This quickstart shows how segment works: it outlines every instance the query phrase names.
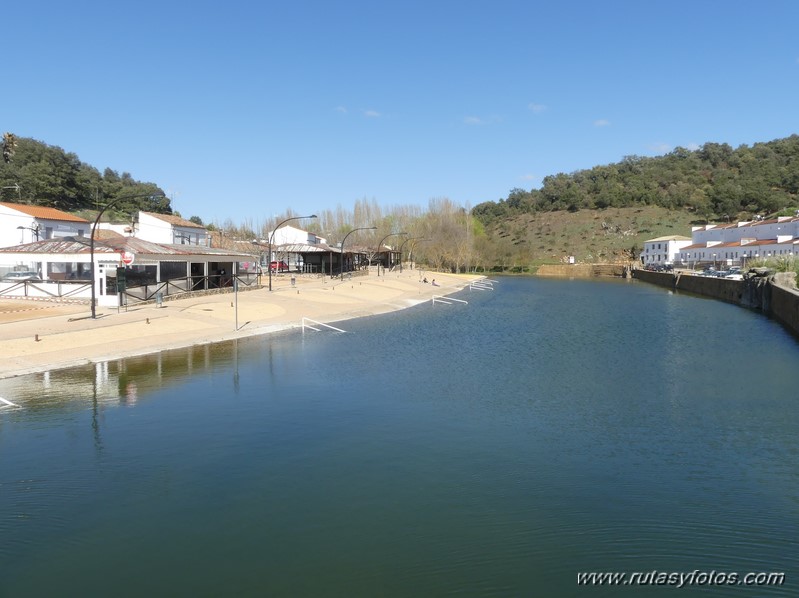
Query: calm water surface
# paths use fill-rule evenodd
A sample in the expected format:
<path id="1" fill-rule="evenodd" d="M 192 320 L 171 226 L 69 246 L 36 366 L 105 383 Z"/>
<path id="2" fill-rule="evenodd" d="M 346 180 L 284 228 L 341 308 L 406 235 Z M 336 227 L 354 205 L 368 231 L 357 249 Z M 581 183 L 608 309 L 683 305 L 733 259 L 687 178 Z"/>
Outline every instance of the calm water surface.
<path id="1" fill-rule="evenodd" d="M 469 304 L 421 305 L 399 313 L 345 322 L 346 333 L 290 333 L 2 381 L 0 395 L 22 407 L 0 410 L 0 596 L 661 596 L 684 592 L 720 596 L 795 596 L 799 591 L 799 343 L 771 320 L 743 309 L 638 283 L 502 279 L 493 291 L 459 293 Z M 582 571 L 784 571 L 783 587 L 751 588 L 578 587 L 575 576 Z"/>

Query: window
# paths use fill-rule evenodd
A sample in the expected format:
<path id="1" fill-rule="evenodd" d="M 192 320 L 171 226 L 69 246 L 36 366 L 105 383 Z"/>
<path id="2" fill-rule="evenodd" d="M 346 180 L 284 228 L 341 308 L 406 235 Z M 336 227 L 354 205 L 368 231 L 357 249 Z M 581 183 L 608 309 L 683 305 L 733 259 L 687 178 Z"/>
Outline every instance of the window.
<path id="1" fill-rule="evenodd" d="M 162 261 L 160 264 L 160 270 L 161 280 L 164 281 L 187 277 L 187 262 L 183 261 L 177 261 L 173 262 L 169 261 Z"/>

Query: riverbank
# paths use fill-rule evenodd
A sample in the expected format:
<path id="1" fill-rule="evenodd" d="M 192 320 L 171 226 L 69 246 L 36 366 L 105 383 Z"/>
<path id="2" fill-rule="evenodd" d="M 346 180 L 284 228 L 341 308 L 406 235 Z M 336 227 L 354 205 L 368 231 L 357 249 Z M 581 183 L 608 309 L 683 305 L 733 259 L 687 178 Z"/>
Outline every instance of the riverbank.
<path id="1" fill-rule="evenodd" d="M 799 337 L 799 291 L 788 286 L 787 280 L 781 284 L 784 275 L 780 274 L 774 277 L 748 277 L 743 280 L 738 280 L 701 276 L 680 272 L 656 272 L 644 270 L 636 270 L 632 273 L 634 278 L 678 291 L 688 292 L 735 304 L 744 307 L 757 310 L 778 321 L 795 336 Z"/>
<path id="2" fill-rule="evenodd" d="M 297 278 L 293 287 L 289 276 L 274 276 L 272 292 L 265 288 L 244 292 L 192 297 L 165 302 L 161 307 L 151 304 L 131 306 L 118 312 L 116 308 L 100 308 L 93 320 L 88 305 L 52 305 L 45 308 L 42 302 L 31 302 L 29 310 L 3 309 L 4 300 L 0 300 L 0 378 L 4 378 L 79 365 L 264 334 L 301 327 L 303 317 L 329 324 L 345 320 L 399 310 L 431 300 L 433 296 L 450 294 L 462 289 L 483 276 L 458 275 L 407 270 L 378 276 L 374 272 L 343 281 L 326 278 Z M 424 277 L 431 281 L 435 279 L 439 286 L 423 282 Z"/>

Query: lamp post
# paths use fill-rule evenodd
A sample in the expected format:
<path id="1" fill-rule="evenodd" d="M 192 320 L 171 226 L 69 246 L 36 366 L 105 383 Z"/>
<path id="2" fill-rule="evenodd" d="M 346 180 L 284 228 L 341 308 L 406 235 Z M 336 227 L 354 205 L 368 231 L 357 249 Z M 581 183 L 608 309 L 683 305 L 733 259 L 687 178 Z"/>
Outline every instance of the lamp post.
<path id="1" fill-rule="evenodd" d="M 341 280 L 344 281 L 344 247 L 346 239 L 353 233 L 357 231 L 366 230 L 375 230 L 377 229 L 376 225 L 371 227 L 366 227 L 356 228 L 348 232 L 345 236 L 341 243 L 341 256 L 340 260 L 341 272 Z"/>
<path id="2" fill-rule="evenodd" d="M 91 318 L 96 320 L 96 309 L 95 268 L 94 264 L 95 234 L 96 228 L 104 212 L 111 207 L 124 200 L 135 199 L 145 197 L 153 198 L 156 197 L 165 197 L 164 193 L 160 193 L 142 194 L 117 198 L 106 205 L 100 210 L 92 226 L 90 236 L 90 261 L 91 283 Z"/>
<path id="3" fill-rule="evenodd" d="M 272 257 L 272 247 L 276 230 L 288 222 L 308 218 L 317 218 L 316 214 L 308 216 L 294 217 L 288 218 L 279 223 L 272 231 L 269 237 L 269 241 L 268 245 L 269 249 L 269 257 L 268 270 L 269 276 L 268 289 L 271 293 L 272 289 L 272 269 L 271 265 Z"/>
<path id="4" fill-rule="evenodd" d="M 377 247 L 377 252 L 379 255 L 380 251 L 380 250 L 383 245 L 384 241 L 391 236 L 400 235 L 406 235 L 409 233 L 405 232 L 400 232 L 398 233 L 391 233 L 385 236 L 379 243 Z M 378 263 L 378 277 L 380 274 L 380 268 Z"/>
<path id="5" fill-rule="evenodd" d="M 22 230 L 20 231 L 28 230 L 32 231 L 35 236 L 36 241 L 40 240 L 39 239 L 39 233 L 40 229 L 38 223 L 34 223 L 34 225 L 29 227 L 21 226 L 16 226 L 17 230 Z M 24 243 L 24 231 L 21 235 L 21 239 L 20 244 Z"/>

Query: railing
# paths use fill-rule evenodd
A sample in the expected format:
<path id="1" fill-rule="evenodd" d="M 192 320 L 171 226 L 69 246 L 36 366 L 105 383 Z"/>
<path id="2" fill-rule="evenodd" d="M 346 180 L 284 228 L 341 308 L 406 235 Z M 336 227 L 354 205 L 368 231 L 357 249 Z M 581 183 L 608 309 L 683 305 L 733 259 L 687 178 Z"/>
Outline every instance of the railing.
<path id="1" fill-rule="evenodd" d="M 494 290 L 493 285 L 494 281 L 490 279 L 478 279 L 480 280 L 471 281 L 469 286 L 470 290 Z"/>
<path id="2" fill-rule="evenodd" d="M 0 398 L 0 409 L 9 408 L 21 408 L 20 406 L 13 403 L 1 397 Z"/>
<path id="3" fill-rule="evenodd" d="M 434 295 L 432 298 L 432 303 L 434 306 L 436 302 L 442 303 L 450 305 L 454 302 L 460 302 L 458 303 L 468 304 L 468 301 L 463 300 L 445 296 L 440 296 Z"/>
<path id="4" fill-rule="evenodd" d="M 147 283 L 137 286 L 131 286 L 127 287 L 124 294 L 126 298 L 138 302 L 150 301 L 158 298 L 158 295 L 166 296 L 224 288 L 233 288 L 233 282 L 234 278 L 238 281 L 239 286 L 250 287 L 258 285 L 258 275 L 253 273 L 245 273 L 234 276 L 236 277 L 218 275 L 200 276 L 192 276 L 154 283 Z"/>
<path id="5" fill-rule="evenodd" d="M 88 293 L 91 286 L 90 281 L 19 281 L 11 283 L 4 283 L 0 282 L 0 295 L 16 297 L 36 297 L 45 299 L 52 298 L 68 298 L 80 296 L 84 292 Z"/>
<path id="6" fill-rule="evenodd" d="M 302 317 L 302 330 L 304 334 L 306 327 L 318 332 L 321 330 L 309 324 L 306 324 L 306 322 L 310 322 L 318 326 L 321 326 L 338 332 L 345 333 L 346 331 L 327 324 L 316 321 L 306 317 Z"/>

